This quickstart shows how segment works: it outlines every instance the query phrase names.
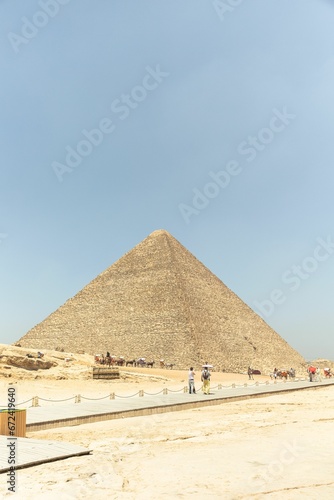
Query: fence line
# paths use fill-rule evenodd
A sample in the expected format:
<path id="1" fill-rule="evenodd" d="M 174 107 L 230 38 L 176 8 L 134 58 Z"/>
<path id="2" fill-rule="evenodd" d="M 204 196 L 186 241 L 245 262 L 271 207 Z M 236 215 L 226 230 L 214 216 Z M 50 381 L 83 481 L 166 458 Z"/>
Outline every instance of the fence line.
<path id="1" fill-rule="evenodd" d="M 180 389 L 174 390 L 173 389 L 165 388 L 155 393 L 150 393 L 140 390 L 134 394 L 128 396 L 120 395 L 113 393 L 97 398 L 91 398 L 83 396 L 79 394 L 65 399 L 46 399 L 39 396 L 35 396 L 25 401 L 16 404 L 17 407 L 32 401 L 32 407 L 40 406 L 38 401 L 46 401 L 52 403 L 65 402 L 74 399 L 76 403 L 80 403 L 81 399 L 91 401 L 97 401 L 109 398 L 109 399 L 113 399 L 117 398 L 126 399 L 137 396 L 142 397 L 145 395 L 150 396 L 155 396 L 161 394 L 167 395 L 169 393 L 188 392 L 188 386 L 184 386 Z M 260 382 L 256 381 L 251 384 L 247 383 L 239 384 L 233 383 L 229 385 L 225 385 L 219 384 L 211 387 L 212 390 L 218 389 L 218 390 L 250 387 L 262 385 L 273 385 L 279 383 L 288 383 L 309 380 L 305 378 L 295 378 L 292 380 L 288 380 L 284 379 L 280 380 L 275 379 L 271 381 Z M 0 405 L 0 408 L 7 409 L 8 406 Z M 203 388 L 202 385 L 200 388 L 195 390 L 200 392 Z"/>

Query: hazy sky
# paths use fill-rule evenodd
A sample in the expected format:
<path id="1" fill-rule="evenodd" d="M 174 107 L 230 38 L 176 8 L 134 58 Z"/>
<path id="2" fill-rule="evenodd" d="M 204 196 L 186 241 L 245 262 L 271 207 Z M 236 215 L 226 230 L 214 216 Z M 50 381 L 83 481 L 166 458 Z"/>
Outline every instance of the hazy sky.
<path id="1" fill-rule="evenodd" d="M 154 230 L 165 228 L 275 329 L 283 338 L 307 358 L 324 357 L 334 359 L 333 327 L 334 235 L 333 215 L 334 59 L 334 2 L 323 0 L 167 0 L 90 0 L 1 0 L 0 5 L 1 176 L 0 245 L 1 292 L 0 342 L 13 343 Z"/>

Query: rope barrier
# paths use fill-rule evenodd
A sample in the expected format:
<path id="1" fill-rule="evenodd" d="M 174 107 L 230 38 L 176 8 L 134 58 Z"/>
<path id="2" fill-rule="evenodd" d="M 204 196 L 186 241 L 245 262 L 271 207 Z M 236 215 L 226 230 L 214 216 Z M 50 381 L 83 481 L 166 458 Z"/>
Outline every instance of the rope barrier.
<path id="1" fill-rule="evenodd" d="M 30 399 L 23 402 L 17 403 L 16 402 L 16 406 L 19 406 L 27 403 L 33 400 L 33 398 L 30 398 Z M 4 405 L 0 405 L 0 408 L 3 408 L 8 409 L 8 406 Z"/>
<path id="2" fill-rule="evenodd" d="M 96 401 L 106 399 L 110 397 L 109 393 L 107 396 L 105 396 L 98 398 L 90 398 L 82 396 L 80 397 L 83 399 L 92 401 Z"/>
<path id="3" fill-rule="evenodd" d="M 158 395 L 165 392 L 163 391 L 165 390 L 162 390 L 156 393 L 150 393 L 144 392 L 145 395 L 153 396 Z"/>
<path id="4" fill-rule="evenodd" d="M 118 395 L 113 393 L 97 398 L 91 398 L 78 395 L 63 399 L 55 399 L 57 400 L 43 398 L 36 396 L 25 401 L 19 403 L 15 406 L 19 406 L 31 402 L 33 407 L 39 407 L 39 401 L 44 401 L 52 403 L 65 402 L 75 399 L 75 403 L 80 403 L 81 399 L 89 401 L 98 401 L 108 399 L 112 400 L 116 398 L 126 399 L 137 396 L 142 397 L 145 395 L 150 396 L 155 396 L 161 394 L 167 395 L 169 393 L 184 393 L 188 392 L 188 386 L 184 386 L 183 388 L 175 390 L 167 388 L 164 388 L 158 392 L 154 393 L 150 393 L 140 390 L 134 394 L 127 396 Z M 231 385 L 226 385 L 219 384 L 211 387 L 212 390 L 219 389 L 217 390 L 250 387 L 262 385 L 273 385 L 281 383 L 304 381 L 309 379 L 301 377 L 302 378 L 286 379 L 281 379 L 267 380 L 264 382 L 260 382 L 256 381 L 251 384 L 247 383 L 241 384 L 232 383 Z M 196 393 L 203 390 L 203 384 L 201 387 L 196 389 Z M 8 409 L 6 405 L 0 405 L 0 408 Z M 322 382 L 323 378 L 319 381 Z"/>
<path id="5" fill-rule="evenodd" d="M 28 400 L 17 404 L 18 406 L 21 405 L 25 404 L 33 400 L 32 399 L 32 398 Z"/>
<path id="6" fill-rule="evenodd" d="M 72 399 L 74 399 L 77 397 L 75 396 L 65 399 L 59 400 L 54 400 L 41 398 L 39 397 L 40 400 L 44 401 L 55 402 L 59 402 L 68 401 Z"/>
<path id="7" fill-rule="evenodd" d="M 117 395 L 115 393 L 115 397 L 116 397 L 124 399 L 132 397 L 139 395 L 140 391 L 134 394 L 129 396 L 125 396 Z"/>
<path id="8" fill-rule="evenodd" d="M 20 403 L 17 403 L 17 406 L 19 406 L 29 402 L 33 400 L 33 398 L 32 398 L 28 400 Z"/>

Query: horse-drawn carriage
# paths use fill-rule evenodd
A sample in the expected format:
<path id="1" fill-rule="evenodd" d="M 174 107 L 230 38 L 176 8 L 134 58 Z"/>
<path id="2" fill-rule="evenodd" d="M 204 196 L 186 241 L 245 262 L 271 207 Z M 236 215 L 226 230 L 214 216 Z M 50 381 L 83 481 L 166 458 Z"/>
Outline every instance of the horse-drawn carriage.
<path id="1" fill-rule="evenodd" d="M 111 355 L 108 353 L 109 354 L 105 356 L 102 354 L 95 354 L 94 359 L 95 364 L 99 364 L 104 365 L 109 367 L 112 366 L 123 366 L 125 363 L 125 358 L 122 356 L 117 356 Z"/>
<path id="2" fill-rule="evenodd" d="M 279 370 L 275 369 L 274 372 L 270 373 L 270 377 L 275 379 L 280 378 L 278 379 L 283 379 L 287 380 L 288 378 L 293 379 L 295 378 L 295 370 L 292 368 L 290 368 L 290 370 L 283 369 Z"/>
<path id="3" fill-rule="evenodd" d="M 136 360 L 136 365 L 134 366 L 141 367 L 148 367 L 153 368 L 155 362 L 153 361 L 155 360 L 149 361 L 147 363 L 146 358 L 142 357 Z"/>
<path id="4" fill-rule="evenodd" d="M 106 358 L 105 358 L 104 354 L 95 354 L 94 359 L 95 364 L 100 364 L 104 365 L 105 363 Z"/>
<path id="5" fill-rule="evenodd" d="M 122 356 L 108 356 L 110 357 L 106 357 L 106 364 L 109 366 L 115 366 L 113 365 L 119 366 L 123 366 L 125 363 L 125 358 Z"/>

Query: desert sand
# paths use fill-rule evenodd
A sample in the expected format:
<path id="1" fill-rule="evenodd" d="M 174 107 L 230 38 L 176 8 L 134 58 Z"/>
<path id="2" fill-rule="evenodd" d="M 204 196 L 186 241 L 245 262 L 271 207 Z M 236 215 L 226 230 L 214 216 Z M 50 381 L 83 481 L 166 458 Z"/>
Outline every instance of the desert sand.
<path id="1" fill-rule="evenodd" d="M 27 438 L 67 441 L 93 450 L 90 455 L 53 462 L 17 471 L 18 492 L 14 494 L 6 491 L 6 474 L 0 475 L 0 498 L 11 497 L 30 500 L 38 498 L 55 499 L 87 499 L 97 495 L 114 499 L 183 498 L 201 499 L 205 497 L 224 499 L 332 499 L 334 488 L 334 387 L 325 387 L 207 407 L 155 415 L 108 421 L 27 433 Z M 89 397 L 100 397 L 112 392 L 125 395 L 135 394 L 140 388 L 151 393 L 166 387 L 177 389 L 187 384 L 187 371 L 121 368 L 122 379 L 110 382 L 91 379 L 89 373 L 91 358 L 77 355 L 73 361 L 60 360 L 58 365 L 50 369 L 26 372 L 7 364 L 3 372 L 11 372 L 11 377 L 1 377 L 0 392 L 0 404 L 4 404 L 8 383 L 15 383 L 19 400 L 23 401 L 37 395 L 44 400 L 40 403 L 51 406 L 57 404 L 43 399 L 60 399 L 79 394 Z M 212 384 L 247 383 L 247 375 L 212 372 Z M 266 380 L 267 376 L 257 376 L 258 381 Z M 195 381 L 200 385 L 198 372 Z"/>

